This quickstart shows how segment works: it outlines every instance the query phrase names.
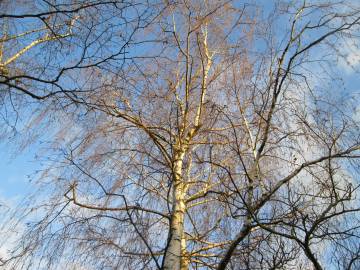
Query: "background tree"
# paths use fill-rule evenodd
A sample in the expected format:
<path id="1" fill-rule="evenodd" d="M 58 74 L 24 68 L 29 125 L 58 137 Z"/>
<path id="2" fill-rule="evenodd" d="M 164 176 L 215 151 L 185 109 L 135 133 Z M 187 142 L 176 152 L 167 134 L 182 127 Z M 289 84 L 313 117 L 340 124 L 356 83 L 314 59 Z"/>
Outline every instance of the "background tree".
<path id="1" fill-rule="evenodd" d="M 38 178 L 44 193 L 37 192 L 25 214 L 28 224 L 23 237 L 9 258 L 2 259 L 6 267 L 19 269 L 28 267 L 38 269 L 45 268 L 128 269 L 322 269 L 332 263 L 342 269 L 354 269 L 358 263 L 358 253 L 354 247 L 358 238 L 357 161 L 359 154 L 359 123 L 352 108 L 359 104 L 357 98 L 349 99 L 343 94 L 329 96 L 330 90 L 341 85 L 333 67 L 337 57 L 345 57 L 340 49 L 345 43 L 355 39 L 360 18 L 358 8 L 348 2 L 332 3 L 323 1 L 308 3 L 278 2 L 274 5 L 253 4 L 241 1 L 188 1 L 172 3 L 101 2 L 44 4 L 38 13 L 9 12 L 0 16 L 15 22 L 26 17 L 44 22 L 44 16 L 50 15 L 54 29 L 63 21 L 70 34 L 58 39 L 54 50 L 52 42 L 44 42 L 44 51 L 50 57 L 48 62 L 37 62 L 42 70 L 31 69 L 20 75 L 3 74 L 1 84 L 6 86 L 8 93 L 19 91 L 41 101 L 41 112 L 32 126 L 42 126 L 36 122 L 51 124 L 53 133 L 45 137 L 49 142 L 49 166 Z M 26 52 L 31 59 L 39 59 L 35 48 Z M 334 262 L 329 259 L 332 253 L 349 255 L 349 260 L 333 256 Z"/>

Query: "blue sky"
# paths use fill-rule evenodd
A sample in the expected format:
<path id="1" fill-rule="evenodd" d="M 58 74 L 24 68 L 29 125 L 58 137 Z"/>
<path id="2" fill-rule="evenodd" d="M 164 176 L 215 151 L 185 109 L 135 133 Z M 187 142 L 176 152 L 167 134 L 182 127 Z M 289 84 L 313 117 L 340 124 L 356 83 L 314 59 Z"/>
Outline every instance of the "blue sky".
<path id="1" fill-rule="evenodd" d="M 34 175 L 35 172 L 41 168 L 40 162 L 35 160 L 35 155 L 40 149 L 40 144 L 33 144 L 17 154 L 16 149 L 16 142 L 9 140 L 3 139 L 0 145 L 0 201 L 11 199 L 19 199 L 28 192 L 35 186 L 29 182 L 29 176 Z M 344 84 L 345 92 L 343 89 L 339 89 L 332 94 L 343 96 L 346 95 L 360 94 L 360 78 L 356 72 L 350 68 L 346 68 L 343 64 L 340 63 L 337 69 L 344 80 Z M 360 49 L 357 51 L 350 52 L 349 57 L 354 64 L 355 68 L 360 67 Z"/>
<path id="2" fill-rule="evenodd" d="M 1 161 L 0 164 L 0 201 L 3 199 L 9 200 L 10 199 L 20 199 L 24 195 L 31 190 L 32 185 L 29 181 L 30 177 L 40 166 L 35 160 L 35 154 L 38 149 L 35 145 L 26 149 L 22 152 L 17 155 L 14 151 L 14 145 L 10 142 L 4 142 L 0 144 Z"/>
<path id="3" fill-rule="evenodd" d="M 29 181 L 36 171 L 42 167 L 35 158 L 36 153 L 40 151 L 40 144 L 33 144 L 18 154 L 14 149 L 16 149 L 16 142 L 4 139 L 0 144 L 0 204 L 11 202 L 17 202 L 29 192 L 30 192 L 36 187 Z M 340 60 L 339 65 L 335 68 L 338 72 L 339 76 L 343 77 L 345 91 L 337 88 L 334 94 L 344 97 L 346 95 L 359 94 L 360 90 L 360 78 L 356 72 L 347 66 L 345 62 Z M 348 62 L 352 63 L 355 68 L 360 68 L 360 49 L 352 46 L 346 54 L 348 55 L 346 58 Z"/>
<path id="4" fill-rule="evenodd" d="M 4 200 L 9 200 L 20 199 L 35 186 L 29 181 L 36 171 L 40 169 L 41 165 L 35 159 L 35 155 L 40 149 L 40 144 L 33 144 L 20 153 L 16 153 L 16 142 L 4 139 L 0 143 L 0 202 Z M 360 67 L 360 42 L 356 41 L 358 46 L 351 46 L 348 48 L 343 48 L 344 53 L 346 56 L 346 61 L 341 59 L 340 58 L 338 66 L 334 68 L 344 80 L 343 89 L 337 89 L 333 94 L 343 98 L 349 95 L 360 94 L 360 78 L 357 72 L 347 65 L 347 62 L 351 63 L 355 69 Z M 265 1 L 266 10 L 271 10 L 268 4 L 270 2 Z M 360 105 L 359 108 L 359 117 L 360 115 Z M 262 3 L 264 1 L 258 1 Z"/>

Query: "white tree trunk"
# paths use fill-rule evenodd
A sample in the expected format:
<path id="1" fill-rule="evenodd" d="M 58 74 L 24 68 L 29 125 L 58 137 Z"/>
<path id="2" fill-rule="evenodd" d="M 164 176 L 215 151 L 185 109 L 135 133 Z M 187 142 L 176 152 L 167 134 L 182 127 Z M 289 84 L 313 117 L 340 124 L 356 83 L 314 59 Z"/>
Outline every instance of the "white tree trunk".
<path id="1" fill-rule="evenodd" d="M 174 171 L 173 203 L 173 210 L 171 222 L 170 227 L 170 238 L 168 248 L 165 256 L 164 267 L 165 270 L 184 270 L 188 268 L 187 266 L 188 264 L 186 258 L 183 256 L 186 249 L 186 245 L 184 235 L 184 217 L 186 208 L 185 203 L 185 185 L 181 177 L 182 173 L 182 166 L 183 162 L 184 152 L 180 152 L 175 158 Z"/>

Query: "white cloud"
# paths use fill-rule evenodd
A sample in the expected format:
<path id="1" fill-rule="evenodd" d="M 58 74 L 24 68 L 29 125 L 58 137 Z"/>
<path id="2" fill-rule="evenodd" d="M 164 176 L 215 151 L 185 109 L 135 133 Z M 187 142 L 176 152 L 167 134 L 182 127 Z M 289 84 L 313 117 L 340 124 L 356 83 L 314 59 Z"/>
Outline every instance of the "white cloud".
<path id="1" fill-rule="evenodd" d="M 352 118 L 355 122 L 359 123 L 360 121 L 360 106 L 357 108 L 356 109 L 354 113 L 353 112 Z"/>
<path id="2" fill-rule="evenodd" d="M 349 39 L 348 42 L 344 43 L 342 47 L 341 52 L 342 57 L 339 60 L 338 64 L 338 68 L 348 74 L 353 73 L 356 69 L 360 67 L 360 41 L 356 39 Z"/>

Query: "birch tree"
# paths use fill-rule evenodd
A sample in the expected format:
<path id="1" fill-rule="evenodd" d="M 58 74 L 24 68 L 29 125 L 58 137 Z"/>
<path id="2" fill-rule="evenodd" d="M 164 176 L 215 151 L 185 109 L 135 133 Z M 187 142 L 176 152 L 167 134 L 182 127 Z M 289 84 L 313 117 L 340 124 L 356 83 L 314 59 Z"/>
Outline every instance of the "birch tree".
<path id="1" fill-rule="evenodd" d="M 50 69 L 34 74 L 8 75 L 3 72 L 1 84 L 41 101 L 39 115 L 32 119 L 32 126 L 39 128 L 44 122 L 51 131 L 47 151 L 42 152 L 48 166 L 39 174 L 38 181 L 43 192 L 35 192 L 22 215 L 26 228 L 18 246 L 1 262 L 10 269 L 32 268 L 37 269 L 168 269 L 324 269 L 334 264 L 340 269 L 355 269 L 359 263 L 358 240 L 358 164 L 360 141 L 356 107 L 360 102 L 354 92 L 349 99 L 333 90 L 341 85 L 335 63 L 348 58 L 341 50 L 349 42 L 356 41 L 360 18 L 359 8 L 347 1 L 336 3 L 323 1 L 305 2 L 281 1 L 268 5 L 243 1 L 124 2 L 110 1 L 93 2 L 52 4 L 46 1 L 48 10 L 34 13 L 8 12 L 0 17 L 15 20 L 27 17 L 49 24 L 43 17 L 49 15 L 54 29 L 63 29 L 55 35 L 49 34 L 59 44 L 59 55 L 51 49 L 51 39 L 43 42 L 54 61 L 44 67 Z M 3 67 L 10 70 L 10 64 L 27 55 L 35 60 L 40 56 L 34 45 L 22 53 L 20 49 L 6 59 L 15 58 Z M 18 41 L 22 32 L 15 35 Z"/>

